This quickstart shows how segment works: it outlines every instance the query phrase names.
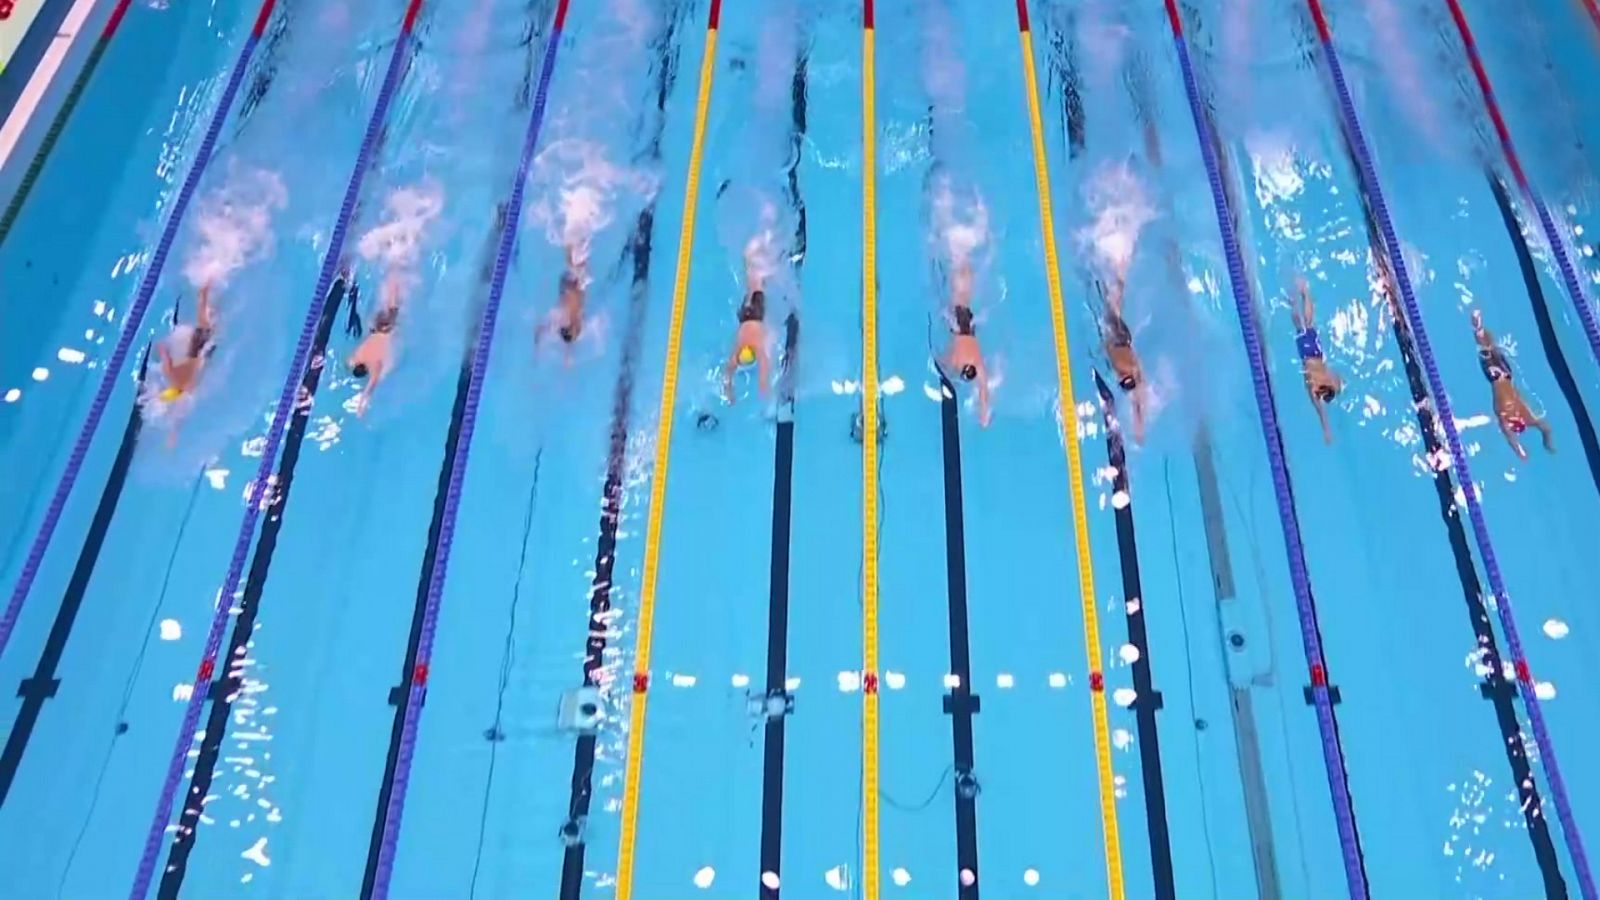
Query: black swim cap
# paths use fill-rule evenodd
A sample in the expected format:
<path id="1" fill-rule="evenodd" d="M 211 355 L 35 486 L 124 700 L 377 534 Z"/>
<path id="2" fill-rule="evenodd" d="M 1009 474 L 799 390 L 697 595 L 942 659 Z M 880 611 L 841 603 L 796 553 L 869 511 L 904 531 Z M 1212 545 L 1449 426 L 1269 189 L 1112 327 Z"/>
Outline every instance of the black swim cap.
<path id="1" fill-rule="evenodd" d="M 978 374 L 976 366 L 972 364 L 962 366 L 961 373 L 964 379 L 968 381 L 974 380 Z"/>
<path id="2" fill-rule="evenodd" d="M 1133 391 L 1137 386 L 1137 379 L 1132 375 L 1125 375 L 1119 379 L 1118 384 L 1125 391 Z"/>
<path id="3" fill-rule="evenodd" d="M 567 343 L 571 343 L 575 341 L 577 336 L 577 331 L 572 325 L 563 325 L 558 331 L 559 336 Z"/>
<path id="4" fill-rule="evenodd" d="M 368 367 L 364 364 L 358 363 L 352 366 L 352 374 L 358 378 L 363 378 L 367 376 L 368 372 Z"/>
<path id="5" fill-rule="evenodd" d="M 1318 386 L 1317 392 L 1318 396 L 1325 402 L 1331 401 L 1335 398 L 1337 391 L 1334 387 L 1327 385 Z"/>

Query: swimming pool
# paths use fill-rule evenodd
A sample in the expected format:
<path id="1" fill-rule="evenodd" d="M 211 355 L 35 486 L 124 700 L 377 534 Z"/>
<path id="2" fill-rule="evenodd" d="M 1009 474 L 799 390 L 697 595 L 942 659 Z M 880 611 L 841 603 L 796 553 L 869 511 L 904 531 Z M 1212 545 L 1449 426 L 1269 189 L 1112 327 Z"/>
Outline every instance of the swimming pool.
<path id="1" fill-rule="evenodd" d="M 1330 3 L 1329 28 L 1352 104 L 1344 109 L 1309 8 L 1297 0 L 1173 3 L 656 0 L 357 0 L 314 5 L 132 7 L 1 250 L 0 568 L 19 614 L 0 639 L 6 744 L 0 755 L 0 856 L 11 897 L 565 897 L 1593 897 L 1574 824 L 1595 831 L 1593 624 L 1584 536 L 1600 517 L 1600 450 L 1590 414 L 1600 370 L 1527 190 L 1510 173 L 1447 1 Z M 1460 0 L 1528 184 L 1547 206 L 1583 290 L 1592 294 L 1594 24 L 1581 2 Z M 1526 421 L 1524 463 L 1501 434 L 1471 322 L 1480 310 L 1533 413 L 1549 419 L 1556 453 Z M 202 380 L 170 402 L 157 356 L 211 281 L 219 325 Z M 1297 273 L 1308 278 L 1322 354 L 1341 382 L 1323 431 L 1302 382 L 1290 297 Z M 741 368 L 723 397 L 755 239 L 772 385 Z M 389 290 L 400 299 L 394 364 L 364 406 L 350 366 Z M 967 339 L 949 302 L 966 259 L 993 421 L 947 357 Z M 1122 307 L 1143 385 L 1119 388 L 1106 307 L 1127 264 Z M 1442 422 L 1448 398 L 1498 565 L 1489 572 Z M 87 415 L 102 419 L 82 460 L 70 459 Z M 65 506 L 49 511 L 63 471 L 79 473 Z M 1405 264 L 1380 274 L 1390 230 Z M 1504 581 L 1526 666 L 1505 630 Z M 1549 727 L 1536 741 L 1522 680 Z"/>

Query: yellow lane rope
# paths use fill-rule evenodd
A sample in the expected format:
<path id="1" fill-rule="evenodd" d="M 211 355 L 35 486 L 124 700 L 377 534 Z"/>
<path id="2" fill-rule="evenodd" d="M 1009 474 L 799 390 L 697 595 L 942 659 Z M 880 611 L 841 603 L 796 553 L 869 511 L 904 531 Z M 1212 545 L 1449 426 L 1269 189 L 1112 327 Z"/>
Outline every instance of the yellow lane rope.
<path id="1" fill-rule="evenodd" d="M 862 733 L 863 867 L 862 878 L 865 900 L 878 900 L 880 890 L 879 787 L 878 598 L 878 443 L 879 427 L 877 341 L 876 209 L 875 64 L 873 0 L 864 0 L 862 60 L 863 120 L 863 310 L 862 314 L 863 574 L 863 710 Z"/>
<path id="2" fill-rule="evenodd" d="M 645 536 L 643 569 L 636 621 L 635 660 L 629 730 L 629 747 L 626 756 L 615 895 L 618 900 L 630 900 L 633 882 L 646 717 L 655 596 L 683 326 L 695 228 L 697 199 L 708 107 L 712 89 L 720 0 L 712 0 L 705 42 L 695 114 L 692 146 L 687 168 L 685 197 L 658 421 L 653 475 Z"/>
<path id="3" fill-rule="evenodd" d="M 1076 406 L 1066 329 L 1038 86 L 1032 43 L 1023 3 L 1019 0 L 1019 23 L 1026 96 L 1031 127 L 1033 153 L 1057 365 L 1060 409 L 1067 463 L 1085 642 L 1089 668 L 1096 762 L 1109 896 L 1114 900 L 1124 900 L 1124 890 L 1109 731 L 1094 577 L 1090 549 L 1082 461 L 1076 434 Z"/>

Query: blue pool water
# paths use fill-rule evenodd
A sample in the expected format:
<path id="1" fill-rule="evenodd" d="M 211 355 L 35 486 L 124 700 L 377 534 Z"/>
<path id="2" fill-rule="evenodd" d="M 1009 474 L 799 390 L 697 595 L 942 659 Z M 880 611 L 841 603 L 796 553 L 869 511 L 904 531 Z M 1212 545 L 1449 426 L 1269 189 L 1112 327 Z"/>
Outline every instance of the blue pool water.
<path id="1" fill-rule="evenodd" d="M 399 898 L 615 895 L 625 811 L 635 808 L 633 897 L 866 896 L 866 809 L 877 807 L 879 888 L 888 897 L 1106 897 L 1119 871 L 1127 898 L 1350 897 L 1302 644 L 1304 626 L 1320 633 L 1367 891 L 1379 898 L 1583 897 L 1583 887 L 1529 721 L 1460 491 L 1424 439 L 1407 334 L 1393 327 L 1356 174 L 1309 16 L 1291 0 L 1179 3 L 1240 233 L 1315 603 L 1315 623 L 1301 621 L 1211 193 L 1163 4 L 1040 0 L 1029 5 L 1074 397 L 1062 399 L 1018 26 L 1010 3 L 882 1 L 876 10 L 877 321 L 863 323 L 862 13 L 856 0 L 726 0 L 715 49 L 691 252 L 680 261 L 708 0 L 572 0 L 558 50 L 476 414 L 414 744 L 399 736 L 463 405 L 463 363 L 492 290 L 495 245 L 551 36 L 554 0 L 428 0 L 351 220 L 315 394 L 291 429 L 221 650 L 224 691 L 206 700 L 172 810 L 157 804 L 268 428 L 406 8 L 394 0 L 280 4 L 264 31 L 34 584 L 1 656 L 0 861 L 8 897 L 127 897 L 155 814 L 157 897 L 370 897 L 395 771 L 410 773 L 387 894 Z M 1600 520 L 1599 369 L 1540 232 L 1506 173 L 1444 0 L 1330 3 L 1331 25 L 1467 452 L 1578 826 L 1597 833 L 1597 622 L 1587 540 Z M 9 597 L 256 9 L 251 4 L 133 5 L 0 255 L 0 569 Z M 1462 1 L 1531 181 L 1555 213 L 1592 293 L 1600 33 L 1576 0 Z M 875 327 L 882 411 L 877 626 L 881 731 L 863 736 L 863 451 L 857 435 L 864 324 Z M 139 395 L 139 359 L 214 279 L 218 345 L 181 421 Z M 994 414 L 985 428 L 970 387 L 941 385 L 950 256 L 969 252 Z M 743 248 L 767 231 L 766 324 L 781 367 L 769 398 L 741 371 L 727 404 L 721 378 L 745 288 Z M 1553 428 L 1554 454 L 1528 430 L 1526 463 L 1502 440 L 1472 338 L 1475 310 L 1502 341 L 1522 393 Z M 348 365 L 351 283 L 368 324 L 388 276 L 403 285 L 396 363 L 362 414 Z M 1131 255 L 1124 311 L 1151 387 L 1142 442 L 1096 325 L 1111 259 Z M 1343 378 L 1326 443 L 1301 381 L 1289 300 L 1297 273 L 1308 277 L 1326 361 Z M 1109 723 L 1097 733 L 1064 433 L 1083 454 L 1086 531 Z M 567 235 L 590 247 L 584 334 L 570 351 L 537 335 L 555 306 Z M 660 523 L 644 733 L 629 725 L 649 521 Z M 1119 856 L 1105 842 L 1096 740 L 1108 742 Z M 557 712 L 598 698 L 602 722 L 585 736 Z M 679 272 L 686 278 L 676 369 L 667 364 Z M 879 796 L 862 796 L 863 756 L 877 753 Z M 673 422 L 669 468 L 656 466 L 661 416 Z"/>

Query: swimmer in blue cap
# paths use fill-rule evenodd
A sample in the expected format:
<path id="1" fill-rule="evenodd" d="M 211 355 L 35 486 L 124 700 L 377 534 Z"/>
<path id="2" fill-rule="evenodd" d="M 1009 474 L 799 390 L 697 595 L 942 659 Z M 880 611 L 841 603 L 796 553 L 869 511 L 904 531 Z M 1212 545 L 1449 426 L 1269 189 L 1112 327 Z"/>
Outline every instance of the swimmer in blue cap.
<path id="1" fill-rule="evenodd" d="M 1343 387 L 1342 379 L 1329 368 L 1322 350 L 1316 324 L 1314 306 L 1305 277 L 1301 277 L 1297 279 L 1298 304 L 1291 302 L 1291 314 L 1296 333 L 1296 347 L 1301 360 L 1303 377 L 1308 394 L 1319 417 L 1325 442 L 1331 444 L 1333 440 L 1326 407 L 1333 401 Z"/>
<path id="2" fill-rule="evenodd" d="M 765 245 L 764 236 L 757 236 L 748 241 L 744 252 L 746 296 L 738 311 L 738 323 L 732 350 L 724 369 L 724 398 L 730 404 L 734 402 L 733 380 L 736 369 L 754 364 L 758 367 L 758 387 L 763 398 L 769 393 L 770 359 L 767 347 L 768 337 L 765 321 L 764 277 L 758 256 Z"/>
<path id="3" fill-rule="evenodd" d="M 971 302 L 973 290 L 973 275 L 970 264 L 965 258 L 957 260 L 955 273 L 951 279 L 950 317 L 951 341 L 948 351 L 940 362 L 945 369 L 957 372 L 963 380 L 973 383 L 976 389 L 980 424 L 986 428 L 990 422 L 991 414 L 987 373 L 977 336 Z"/>

